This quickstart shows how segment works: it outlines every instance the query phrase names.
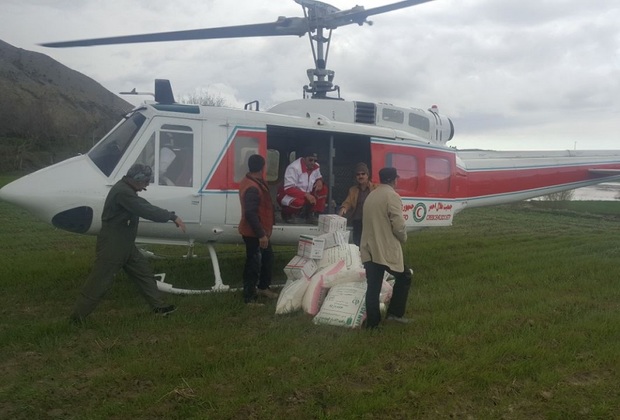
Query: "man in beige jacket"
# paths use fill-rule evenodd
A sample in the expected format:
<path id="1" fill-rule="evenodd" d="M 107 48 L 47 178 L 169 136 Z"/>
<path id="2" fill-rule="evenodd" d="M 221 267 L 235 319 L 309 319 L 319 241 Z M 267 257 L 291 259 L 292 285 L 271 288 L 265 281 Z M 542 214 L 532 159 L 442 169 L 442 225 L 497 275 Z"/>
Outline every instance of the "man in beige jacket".
<path id="1" fill-rule="evenodd" d="M 361 242 L 363 207 L 365 200 L 369 193 L 378 186 L 370 181 L 370 173 L 368 167 L 365 163 L 361 162 L 355 166 L 356 184 L 350 188 L 347 197 L 343 202 L 338 212 L 339 216 L 346 216 L 351 222 L 353 228 L 352 233 L 353 243 L 359 247 Z"/>
<path id="2" fill-rule="evenodd" d="M 384 274 L 386 270 L 395 277 L 393 293 L 387 312 L 387 319 L 405 323 L 410 321 L 404 317 L 411 280 L 411 271 L 404 266 L 403 255 L 401 244 L 405 243 L 407 239 L 406 227 L 402 211 L 402 202 L 400 197 L 394 189 L 398 177 L 396 169 L 391 167 L 387 167 L 379 170 L 379 175 L 381 184 L 369 194 L 364 204 L 363 219 L 363 227 L 360 248 L 361 256 L 366 272 L 367 281 L 366 304 L 367 315 L 366 328 L 377 328 L 381 321 L 380 305 L 379 298 Z"/>

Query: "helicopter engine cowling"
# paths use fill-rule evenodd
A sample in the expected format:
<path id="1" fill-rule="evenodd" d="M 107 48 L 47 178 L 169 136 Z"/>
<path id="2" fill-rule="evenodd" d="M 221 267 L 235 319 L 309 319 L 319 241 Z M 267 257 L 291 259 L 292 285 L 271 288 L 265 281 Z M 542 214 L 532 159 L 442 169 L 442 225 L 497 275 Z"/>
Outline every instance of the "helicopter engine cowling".
<path id="1" fill-rule="evenodd" d="M 439 114 L 436 106 L 433 106 L 425 113 L 429 118 L 431 122 L 430 126 L 434 126 L 434 133 L 429 129 L 432 139 L 440 143 L 445 144 L 454 137 L 454 125 L 450 118 L 444 115 Z M 432 122 L 434 118 L 434 125 Z"/>
<path id="2" fill-rule="evenodd" d="M 439 114 L 437 107 L 433 106 L 427 110 L 394 106 L 390 104 L 355 101 L 348 101 L 314 98 L 316 99 L 302 99 L 284 102 L 271 108 L 269 112 L 303 117 L 314 114 L 322 115 L 331 120 L 341 122 L 364 124 L 387 127 L 411 133 L 430 142 L 445 144 L 454 137 L 454 126 L 451 120 L 447 116 Z"/>

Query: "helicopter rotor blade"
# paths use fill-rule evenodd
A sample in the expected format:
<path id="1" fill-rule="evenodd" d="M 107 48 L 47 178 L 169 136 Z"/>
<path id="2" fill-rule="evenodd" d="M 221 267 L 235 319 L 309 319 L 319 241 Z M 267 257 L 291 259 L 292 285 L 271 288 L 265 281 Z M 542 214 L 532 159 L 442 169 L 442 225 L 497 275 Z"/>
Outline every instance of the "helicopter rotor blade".
<path id="1" fill-rule="evenodd" d="M 173 41 L 251 37 L 274 36 L 289 36 L 291 35 L 302 36 L 309 30 L 305 18 L 287 18 L 281 17 L 276 22 L 212 28 L 132 35 L 91 39 L 45 43 L 39 44 L 42 46 L 56 48 L 78 47 L 104 45 L 138 43 Z"/>
<path id="2" fill-rule="evenodd" d="M 435 0 L 405 0 L 396 3 L 390 4 L 369 9 L 365 10 L 365 13 L 361 11 L 361 14 L 366 14 L 367 16 L 379 14 L 403 8 L 418 5 Z"/>
<path id="3" fill-rule="evenodd" d="M 303 36 L 309 31 L 313 31 L 319 28 L 334 29 L 338 27 L 355 23 L 362 25 L 368 16 L 387 12 L 428 2 L 433 0 L 406 0 L 365 10 L 362 6 L 356 6 L 349 10 L 341 11 L 336 8 L 325 3 L 312 0 L 294 0 L 305 7 L 321 7 L 322 15 L 310 20 L 298 17 L 280 17 L 275 22 L 234 26 L 178 31 L 132 35 L 79 40 L 45 43 L 40 44 L 41 46 L 57 48 L 79 47 L 105 45 L 193 40 L 275 36 Z"/>
<path id="4" fill-rule="evenodd" d="M 405 0 L 399 2 L 373 8 L 370 9 L 366 9 L 361 6 L 356 6 L 351 9 L 334 13 L 325 20 L 329 21 L 325 23 L 325 27 L 332 29 L 342 26 L 354 23 L 361 25 L 365 22 L 368 16 L 384 13 L 399 9 L 413 6 L 429 2 L 435 0 Z"/>

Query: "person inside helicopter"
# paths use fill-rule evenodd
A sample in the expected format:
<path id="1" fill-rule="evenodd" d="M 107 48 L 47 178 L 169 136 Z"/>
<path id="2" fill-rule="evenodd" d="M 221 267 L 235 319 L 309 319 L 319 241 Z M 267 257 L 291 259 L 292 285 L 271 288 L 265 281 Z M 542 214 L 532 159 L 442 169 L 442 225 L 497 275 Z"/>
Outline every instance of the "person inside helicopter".
<path id="1" fill-rule="evenodd" d="M 175 159 L 176 158 L 176 154 L 173 149 L 174 145 L 174 139 L 168 134 L 162 136 L 162 146 L 160 150 L 159 159 L 159 185 L 175 185 L 168 175 L 168 170 L 170 166 Z"/>
<path id="2" fill-rule="evenodd" d="M 318 224 L 318 214 L 323 213 L 325 209 L 328 189 L 323 181 L 320 170 L 320 166 L 317 161 L 317 153 L 310 149 L 303 152 L 300 157 L 288 165 L 285 171 L 284 180 L 277 193 L 277 201 L 281 208 L 282 219 L 287 223 L 294 223 L 296 217 L 305 217 L 307 223 L 314 224 Z"/>
<path id="3" fill-rule="evenodd" d="M 159 185 L 188 187 L 192 186 L 192 150 L 191 145 L 192 139 L 186 135 L 177 133 L 174 137 L 171 133 L 162 133 L 162 138 L 159 159 Z"/>
<path id="4" fill-rule="evenodd" d="M 347 217 L 351 223 L 353 228 L 352 235 L 353 243 L 358 246 L 360 245 L 362 230 L 362 225 L 363 207 L 366 197 L 378 186 L 370 181 L 368 165 L 360 161 L 355 167 L 355 174 L 356 184 L 350 187 L 348 194 L 341 206 L 338 212 L 339 216 Z"/>

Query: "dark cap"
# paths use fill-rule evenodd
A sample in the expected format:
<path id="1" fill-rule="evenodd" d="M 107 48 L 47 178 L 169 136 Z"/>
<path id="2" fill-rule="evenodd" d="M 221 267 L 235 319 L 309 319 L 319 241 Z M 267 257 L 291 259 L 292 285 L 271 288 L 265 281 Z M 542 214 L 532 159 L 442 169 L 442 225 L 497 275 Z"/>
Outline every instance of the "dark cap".
<path id="1" fill-rule="evenodd" d="M 145 165 L 138 163 L 134 163 L 128 171 L 126 175 L 127 177 L 132 179 L 136 181 L 142 182 L 149 181 L 152 175 L 152 170 L 150 166 Z"/>
<path id="2" fill-rule="evenodd" d="M 317 158 L 319 156 L 318 155 L 315 149 L 311 147 L 307 147 L 303 149 L 302 149 L 299 154 L 298 157 L 313 157 Z"/>
<path id="3" fill-rule="evenodd" d="M 390 183 L 399 177 L 396 168 L 390 167 L 385 167 L 380 170 L 379 173 L 380 182 L 383 184 L 387 184 Z"/>
<path id="4" fill-rule="evenodd" d="M 365 163 L 361 162 L 355 165 L 355 172 L 358 173 L 362 173 L 369 174 L 369 170 L 367 165 Z"/>

